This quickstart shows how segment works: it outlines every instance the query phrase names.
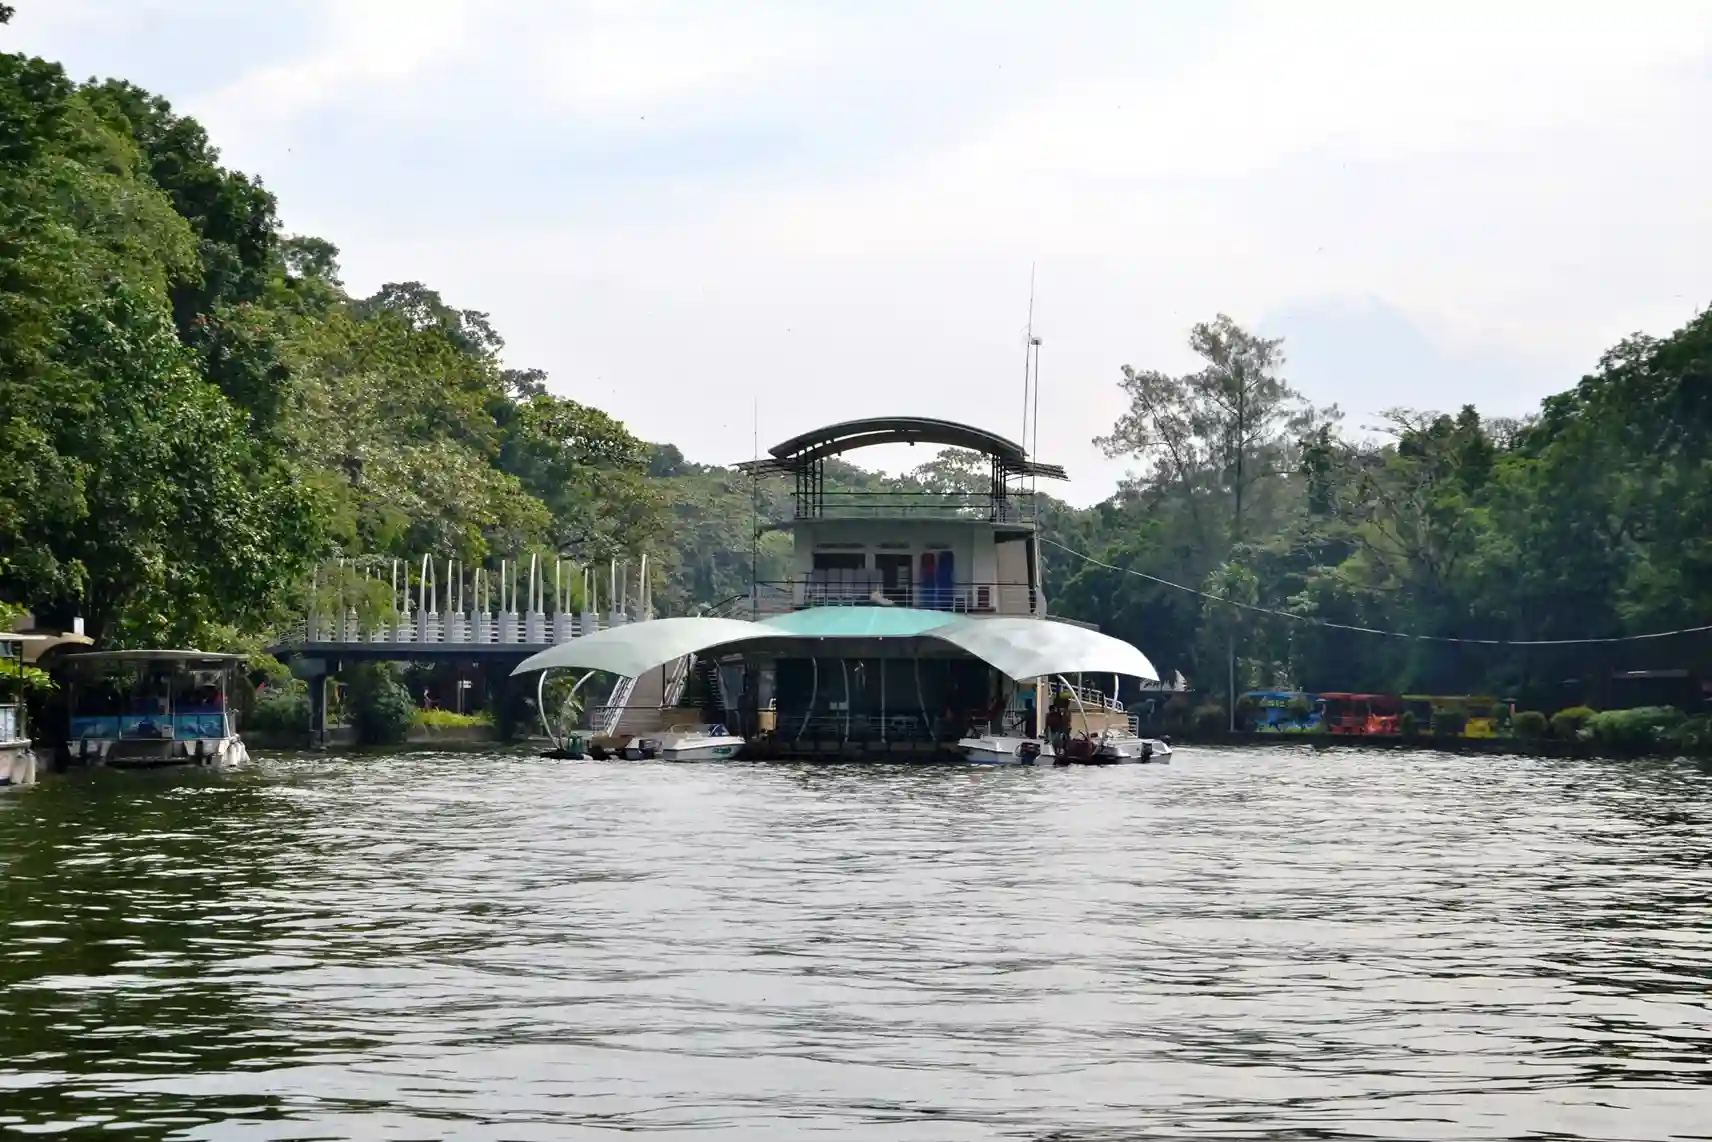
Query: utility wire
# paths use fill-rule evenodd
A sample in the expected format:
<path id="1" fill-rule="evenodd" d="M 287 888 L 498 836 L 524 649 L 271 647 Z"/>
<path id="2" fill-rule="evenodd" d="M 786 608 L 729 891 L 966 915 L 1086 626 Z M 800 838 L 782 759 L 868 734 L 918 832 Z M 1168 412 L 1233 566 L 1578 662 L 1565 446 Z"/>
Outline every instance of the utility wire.
<path id="1" fill-rule="evenodd" d="M 1494 646 L 1539 647 L 1629 643 L 1712 632 L 1712 624 L 1629 636 L 1544 640 L 1482 639 L 1418 634 L 1365 627 L 1319 619 L 1314 617 L 1250 604 L 1216 595 L 1142 572 L 1108 563 L 1042 535 L 1041 541 L 1095 566 L 1128 575 L 1238 609 L 1329 629 L 1426 642 Z"/>

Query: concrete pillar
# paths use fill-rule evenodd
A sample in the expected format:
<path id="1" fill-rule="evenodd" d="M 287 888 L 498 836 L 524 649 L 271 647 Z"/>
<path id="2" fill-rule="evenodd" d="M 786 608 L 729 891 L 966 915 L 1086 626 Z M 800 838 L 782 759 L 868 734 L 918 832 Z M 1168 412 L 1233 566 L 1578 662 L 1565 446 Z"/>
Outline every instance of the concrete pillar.
<path id="1" fill-rule="evenodd" d="M 326 748 L 327 740 L 327 691 L 328 675 L 322 674 L 309 680 L 308 684 L 310 700 L 310 724 L 309 729 L 310 747 L 316 749 Z"/>
<path id="2" fill-rule="evenodd" d="M 509 676 L 509 665 L 501 664 L 487 670 L 489 705 L 496 730 L 501 741 L 508 742 L 515 739 L 517 730 L 516 701 L 520 692 L 513 684 L 514 680 Z"/>

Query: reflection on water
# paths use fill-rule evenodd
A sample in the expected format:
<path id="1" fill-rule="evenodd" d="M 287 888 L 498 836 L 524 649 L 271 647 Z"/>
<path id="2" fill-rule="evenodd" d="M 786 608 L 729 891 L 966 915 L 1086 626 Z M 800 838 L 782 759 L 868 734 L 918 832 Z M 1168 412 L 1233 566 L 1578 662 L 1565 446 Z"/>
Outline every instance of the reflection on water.
<path id="1" fill-rule="evenodd" d="M 1024 771 L 552 762 L 521 754 L 267 759 L 227 777 L 105 774 L 68 779 L 0 798 L 0 1124 L 42 1131 L 103 1124 L 130 1137 L 563 1139 L 670 1129 L 689 1138 L 1112 1139 L 1175 1138 L 1666 1138 L 1712 1136 L 1712 780 L 1689 764 L 1625 765 L 1282 750 L 1242 753 L 1184 750 L 1171 767 Z"/>

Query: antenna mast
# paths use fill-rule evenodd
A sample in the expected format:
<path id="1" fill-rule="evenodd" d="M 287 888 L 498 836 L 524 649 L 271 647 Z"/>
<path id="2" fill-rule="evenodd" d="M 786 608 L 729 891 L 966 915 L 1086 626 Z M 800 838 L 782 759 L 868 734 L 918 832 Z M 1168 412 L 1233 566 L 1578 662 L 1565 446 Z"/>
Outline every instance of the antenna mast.
<path id="1" fill-rule="evenodd" d="M 759 595 L 758 568 L 760 528 L 759 523 L 759 480 L 758 461 L 759 457 L 758 394 L 753 397 L 752 412 L 752 441 L 753 459 L 758 464 L 751 467 L 752 545 L 751 591 L 751 617 L 758 619 Z"/>
<path id="2" fill-rule="evenodd" d="M 1025 368 L 1023 402 L 1024 417 L 1021 443 L 1026 454 L 1029 450 L 1030 393 L 1031 387 L 1031 368 L 1030 359 L 1035 341 L 1032 332 L 1032 320 L 1034 304 L 1035 282 L 1035 265 L 1031 262 L 1030 284 L 1027 325 L 1025 335 Z M 1035 406 L 1037 412 L 1037 400 Z"/>

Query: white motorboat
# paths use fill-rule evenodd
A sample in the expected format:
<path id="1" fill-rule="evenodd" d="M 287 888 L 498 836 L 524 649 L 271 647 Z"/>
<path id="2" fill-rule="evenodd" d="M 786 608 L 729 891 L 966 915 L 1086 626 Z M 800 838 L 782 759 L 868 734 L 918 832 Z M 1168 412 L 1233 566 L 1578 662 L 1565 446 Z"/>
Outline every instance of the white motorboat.
<path id="1" fill-rule="evenodd" d="M 1093 740 L 1094 748 L 1093 755 L 1088 761 L 1093 764 L 1169 764 L 1173 749 L 1169 743 L 1160 739 L 1144 738 L 1126 730 L 1108 730 Z"/>
<path id="2" fill-rule="evenodd" d="M 971 737 L 959 740 L 958 745 L 970 763 L 990 765 L 1028 765 L 1054 762 L 1053 748 L 1049 743 L 1036 739 L 989 733 L 979 733 Z"/>
<path id="3" fill-rule="evenodd" d="M 674 726 L 657 739 L 658 756 L 664 760 L 675 762 L 694 762 L 724 760 L 736 757 L 746 743 L 743 738 L 729 733 L 724 725 L 697 723 Z"/>

